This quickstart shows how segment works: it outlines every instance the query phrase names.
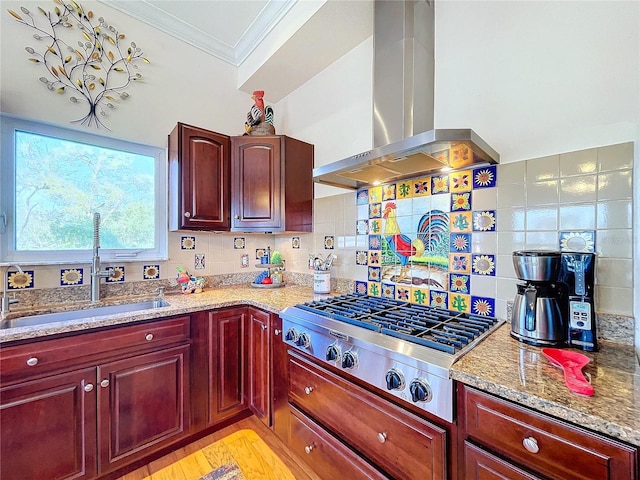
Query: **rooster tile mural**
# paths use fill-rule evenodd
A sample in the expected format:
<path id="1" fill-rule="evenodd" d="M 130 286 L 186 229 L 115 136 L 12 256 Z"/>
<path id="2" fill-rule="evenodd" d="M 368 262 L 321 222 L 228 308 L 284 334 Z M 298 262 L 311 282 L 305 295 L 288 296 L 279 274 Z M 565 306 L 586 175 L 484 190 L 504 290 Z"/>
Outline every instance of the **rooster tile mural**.
<path id="1" fill-rule="evenodd" d="M 356 263 L 368 266 L 367 282 L 356 282 L 356 293 L 393 298 L 399 300 L 439 307 L 461 312 L 488 315 L 495 315 L 495 299 L 476 295 L 474 280 L 482 277 L 495 276 L 495 242 L 480 241 L 484 232 L 496 232 L 496 206 L 486 202 L 487 195 L 473 194 L 483 189 L 496 189 L 496 166 L 486 166 L 480 168 L 411 179 L 358 191 L 356 197 L 358 215 L 355 233 L 368 236 L 368 251 L 356 251 Z M 474 206 L 474 196 L 483 201 Z"/>

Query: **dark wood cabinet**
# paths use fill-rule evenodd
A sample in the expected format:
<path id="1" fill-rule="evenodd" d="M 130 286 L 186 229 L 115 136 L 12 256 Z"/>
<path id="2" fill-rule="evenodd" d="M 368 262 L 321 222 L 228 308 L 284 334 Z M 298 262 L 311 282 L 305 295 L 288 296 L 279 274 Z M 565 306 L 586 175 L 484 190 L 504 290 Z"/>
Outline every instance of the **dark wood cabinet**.
<path id="1" fill-rule="evenodd" d="M 195 230 L 228 231 L 230 227 L 230 137 L 214 132 L 182 123 L 178 123 L 168 138 L 169 180 L 169 230 Z"/>
<path id="2" fill-rule="evenodd" d="M 248 308 L 249 339 L 248 360 L 249 373 L 248 380 L 248 386 L 249 406 L 252 412 L 266 425 L 270 427 L 272 423 L 271 406 L 271 317 L 269 313 L 253 308 Z"/>
<path id="3" fill-rule="evenodd" d="M 459 385 L 458 414 L 461 431 L 459 438 L 463 443 L 464 458 L 459 463 L 463 478 L 551 478 L 558 480 L 596 479 L 601 480 L 636 480 L 638 473 L 638 452 L 636 448 L 569 424 L 507 401 L 465 386 Z M 501 465 L 495 476 L 474 476 L 473 472 L 484 472 L 490 470 L 489 465 Z"/>
<path id="4" fill-rule="evenodd" d="M 208 386 L 209 390 L 207 424 L 212 425 L 240 413 L 248 408 L 246 390 L 247 369 L 246 354 L 247 345 L 246 324 L 246 308 L 233 308 L 208 313 Z"/>
<path id="5" fill-rule="evenodd" d="M 244 136 L 231 138 L 232 160 L 231 165 L 232 191 L 231 214 L 232 212 L 231 231 L 278 231 L 311 232 L 313 225 L 312 213 L 314 196 L 312 175 L 314 150 L 313 145 L 285 136 Z"/>
<path id="6" fill-rule="evenodd" d="M 98 367 L 98 469 L 101 473 L 119 468 L 148 454 L 151 448 L 157 449 L 170 444 L 186 434 L 189 426 L 189 344 L 111 362 Z"/>
<path id="7" fill-rule="evenodd" d="M 189 403 L 190 317 L 183 316 L 90 333 L 2 348 L 0 356 L 0 465 L 3 479 L 45 478 L 50 479 L 90 479 L 125 466 L 189 435 Z"/>
<path id="8" fill-rule="evenodd" d="M 0 476 L 3 480 L 36 479 L 90 479 L 96 475 L 96 421 L 95 368 L 87 368 L 26 381 L 0 388 Z"/>

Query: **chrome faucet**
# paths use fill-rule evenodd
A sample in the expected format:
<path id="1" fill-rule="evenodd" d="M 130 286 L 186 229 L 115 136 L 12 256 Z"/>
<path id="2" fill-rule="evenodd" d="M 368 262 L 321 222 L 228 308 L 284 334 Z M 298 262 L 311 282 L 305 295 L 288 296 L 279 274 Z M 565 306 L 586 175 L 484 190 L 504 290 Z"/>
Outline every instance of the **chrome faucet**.
<path id="1" fill-rule="evenodd" d="M 15 298 L 9 298 L 8 293 L 8 284 L 9 270 L 12 266 L 16 268 L 20 274 L 23 274 L 24 272 L 21 267 L 16 264 L 7 266 L 7 267 L 4 273 L 3 280 L 3 294 L 1 304 L 1 314 L 9 313 L 11 304 L 18 303 L 18 300 Z"/>
<path id="2" fill-rule="evenodd" d="M 100 299 L 100 278 L 108 278 L 114 275 L 112 271 L 102 271 L 99 253 L 100 243 L 100 235 L 99 231 L 100 227 L 100 214 L 96 212 L 93 217 L 93 255 L 90 278 L 91 288 L 91 302 L 98 302 Z"/>

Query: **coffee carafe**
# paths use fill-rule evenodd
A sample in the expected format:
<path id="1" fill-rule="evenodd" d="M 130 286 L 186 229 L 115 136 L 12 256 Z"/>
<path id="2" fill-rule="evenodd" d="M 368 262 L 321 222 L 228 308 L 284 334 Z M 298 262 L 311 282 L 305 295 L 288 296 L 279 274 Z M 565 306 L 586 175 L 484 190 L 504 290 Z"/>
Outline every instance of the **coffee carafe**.
<path id="1" fill-rule="evenodd" d="M 511 335 L 521 341 L 529 344 L 541 346 L 564 346 L 567 336 L 567 330 L 560 300 L 562 293 L 558 283 L 561 264 L 561 252 L 539 250 L 513 251 L 513 260 L 514 268 L 519 280 L 513 306 L 511 322 Z"/>

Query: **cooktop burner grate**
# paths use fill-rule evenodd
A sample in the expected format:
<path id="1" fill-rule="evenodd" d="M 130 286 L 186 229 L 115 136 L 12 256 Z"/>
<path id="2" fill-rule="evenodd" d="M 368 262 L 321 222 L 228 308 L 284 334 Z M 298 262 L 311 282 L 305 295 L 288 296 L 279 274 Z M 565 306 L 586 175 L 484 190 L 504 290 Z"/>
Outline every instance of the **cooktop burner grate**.
<path id="1" fill-rule="evenodd" d="M 499 322 L 493 317 L 450 311 L 434 307 L 413 304 L 385 298 L 348 294 L 297 305 L 297 307 L 315 314 L 361 327 L 451 354 L 455 353 L 473 341 Z"/>

